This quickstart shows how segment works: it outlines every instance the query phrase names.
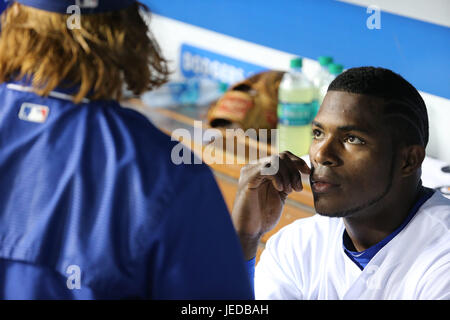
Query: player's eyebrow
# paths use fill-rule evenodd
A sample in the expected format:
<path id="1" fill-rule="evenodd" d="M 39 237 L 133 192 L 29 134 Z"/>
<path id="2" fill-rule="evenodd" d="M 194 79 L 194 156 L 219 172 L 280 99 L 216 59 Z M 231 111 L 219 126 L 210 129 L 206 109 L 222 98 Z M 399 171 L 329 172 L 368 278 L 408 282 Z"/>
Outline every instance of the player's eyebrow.
<path id="1" fill-rule="evenodd" d="M 339 126 L 337 129 L 340 131 L 348 132 L 349 131 L 356 131 L 370 135 L 371 134 L 371 130 L 359 126 L 353 125 L 347 125 L 343 126 Z M 324 130 L 324 128 L 322 124 L 316 121 L 312 121 L 312 125 Z"/>
<path id="2" fill-rule="evenodd" d="M 319 129 L 323 129 L 323 127 L 320 123 L 316 121 L 312 121 L 312 125 L 321 128 Z"/>
<path id="3" fill-rule="evenodd" d="M 368 129 L 360 127 L 361 126 L 349 125 L 345 125 L 347 126 L 342 126 L 338 127 L 338 130 L 347 132 L 350 131 L 356 131 L 361 132 L 366 134 L 370 134 L 371 133 Z"/>

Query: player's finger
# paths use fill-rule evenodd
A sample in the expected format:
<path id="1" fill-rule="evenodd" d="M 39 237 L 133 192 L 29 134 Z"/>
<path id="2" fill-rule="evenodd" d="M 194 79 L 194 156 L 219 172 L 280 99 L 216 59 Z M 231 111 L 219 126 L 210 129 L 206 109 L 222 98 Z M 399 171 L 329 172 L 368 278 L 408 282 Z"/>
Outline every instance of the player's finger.
<path id="1" fill-rule="evenodd" d="M 284 188 L 283 182 L 281 176 L 279 175 L 273 175 L 271 176 L 266 176 L 265 175 L 266 179 L 271 180 L 272 184 L 277 191 L 282 192 L 283 192 Z"/>
<path id="2" fill-rule="evenodd" d="M 260 163 L 262 163 L 261 175 L 263 175 L 272 180 L 276 189 L 283 192 L 287 193 L 291 193 L 293 189 L 298 189 L 297 185 L 300 184 L 295 175 L 299 174 L 294 165 L 290 165 L 285 159 L 288 155 L 281 153 L 283 154 L 275 154 L 271 156 L 266 158 L 260 159 Z M 282 186 L 281 190 L 280 189 L 280 181 Z M 286 160 L 290 161 L 289 159 Z"/>
<path id="3" fill-rule="evenodd" d="M 291 193 L 292 191 L 292 184 L 293 180 L 291 177 L 291 170 L 284 159 L 280 158 L 279 161 L 279 166 L 278 173 L 274 176 L 278 176 L 277 175 L 281 177 L 283 182 L 283 191 L 287 193 Z"/>
<path id="4" fill-rule="evenodd" d="M 284 189 L 284 181 L 282 176 L 277 172 L 276 174 L 270 175 L 265 175 L 264 172 L 265 167 L 272 165 L 273 164 L 267 164 L 261 168 L 260 171 L 260 177 L 261 181 L 271 181 L 271 182 L 273 186 L 277 191 L 282 192 Z"/>
<path id="5" fill-rule="evenodd" d="M 239 181 L 239 185 L 247 185 L 248 188 L 253 189 L 257 188 L 266 181 L 270 181 L 274 188 L 278 191 L 283 191 L 284 189 L 282 177 L 278 175 L 266 175 L 262 173 L 265 167 L 271 167 L 273 159 L 268 157 L 264 159 L 261 159 L 260 163 L 256 164 L 250 164 L 245 166 L 241 169 Z"/>
<path id="6" fill-rule="evenodd" d="M 285 153 L 294 164 L 298 170 L 305 174 L 310 174 L 311 172 L 311 170 L 305 161 L 299 157 L 293 154 L 290 151 L 286 151 L 282 153 Z"/>
<path id="7" fill-rule="evenodd" d="M 286 176 L 287 174 L 285 168 L 282 172 L 280 169 L 280 158 L 278 154 L 274 154 L 269 157 L 263 158 L 260 159 L 261 167 L 259 174 L 267 180 L 271 180 L 275 189 L 280 192 L 285 192 L 289 191 L 289 186 L 288 188 L 289 180 Z"/>
<path id="8" fill-rule="evenodd" d="M 284 165 L 288 168 L 291 184 L 294 190 L 298 192 L 302 191 L 303 187 L 301 181 L 301 175 L 295 164 L 288 156 L 282 154 Z"/>

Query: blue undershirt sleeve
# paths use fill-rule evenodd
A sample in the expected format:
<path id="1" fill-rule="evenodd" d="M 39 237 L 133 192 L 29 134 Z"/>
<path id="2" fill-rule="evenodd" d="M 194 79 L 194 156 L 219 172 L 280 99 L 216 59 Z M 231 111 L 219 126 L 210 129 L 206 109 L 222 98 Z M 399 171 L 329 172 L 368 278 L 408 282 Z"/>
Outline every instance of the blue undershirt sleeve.
<path id="1" fill-rule="evenodd" d="M 255 269 L 256 257 L 254 257 L 246 262 L 247 273 L 248 273 L 249 278 L 252 291 L 254 292 L 254 283 Z"/>

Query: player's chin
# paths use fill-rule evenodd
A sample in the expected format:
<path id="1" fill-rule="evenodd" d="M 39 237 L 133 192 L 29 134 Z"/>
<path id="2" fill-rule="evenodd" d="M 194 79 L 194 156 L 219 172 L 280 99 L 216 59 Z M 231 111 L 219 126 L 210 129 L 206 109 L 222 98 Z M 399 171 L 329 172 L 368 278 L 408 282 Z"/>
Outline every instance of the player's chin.
<path id="1" fill-rule="evenodd" d="M 347 216 L 345 213 L 346 212 L 322 212 L 316 209 L 316 213 L 322 216 L 323 216 L 331 218 L 343 218 Z"/>
<path id="2" fill-rule="evenodd" d="M 346 217 L 348 214 L 346 208 L 349 208 L 348 204 L 342 203 L 343 197 L 337 197 L 333 199 L 333 197 L 321 195 L 314 195 L 314 205 L 316 213 L 323 216 L 332 217 Z"/>

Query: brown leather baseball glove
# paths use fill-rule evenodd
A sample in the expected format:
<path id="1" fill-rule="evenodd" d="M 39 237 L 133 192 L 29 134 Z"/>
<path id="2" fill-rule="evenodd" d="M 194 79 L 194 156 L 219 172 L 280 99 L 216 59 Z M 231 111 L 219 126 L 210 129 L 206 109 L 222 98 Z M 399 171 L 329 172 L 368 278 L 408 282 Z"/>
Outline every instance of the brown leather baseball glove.
<path id="1" fill-rule="evenodd" d="M 232 86 L 216 103 L 212 105 L 208 113 L 208 122 L 211 127 L 219 128 L 242 128 L 244 131 L 251 128 L 256 129 L 272 129 L 276 128 L 277 122 L 278 88 L 284 73 L 280 71 L 266 71 L 254 75 L 247 79 Z"/>

